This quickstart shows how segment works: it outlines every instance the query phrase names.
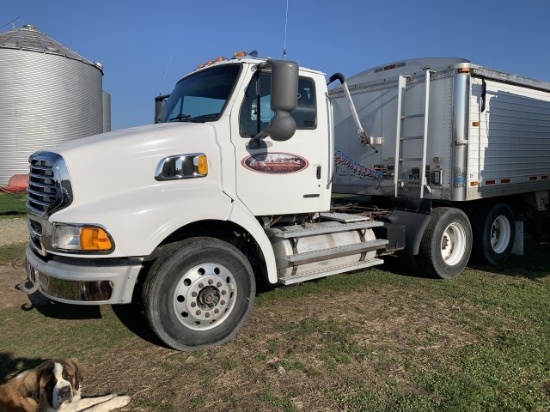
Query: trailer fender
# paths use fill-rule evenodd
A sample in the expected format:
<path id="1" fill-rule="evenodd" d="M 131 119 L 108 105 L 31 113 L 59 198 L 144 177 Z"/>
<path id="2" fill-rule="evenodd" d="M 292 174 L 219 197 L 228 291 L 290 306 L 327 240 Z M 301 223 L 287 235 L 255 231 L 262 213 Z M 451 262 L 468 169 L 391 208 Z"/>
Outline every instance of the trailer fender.
<path id="1" fill-rule="evenodd" d="M 265 261 L 267 274 L 269 282 L 273 284 L 278 281 L 276 261 L 272 245 L 263 228 L 256 219 L 244 205 L 237 201 L 233 201 L 228 220 L 229 220 L 239 225 L 244 229 L 248 231 L 250 235 L 254 238 L 262 252 Z"/>
<path id="2" fill-rule="evenodd" d="M 388 222 L 405 226 L 406 230 L 405 234 L 406 240 L 406 244 L 403 253 L 414 255 L 419 253 L 420 244 L 425 231 L 430 221 L 431 217 L 429 213 L 414 212 L 402 210 L 394 209 L 390 215 L 385 217 L 384 220 Z"/>

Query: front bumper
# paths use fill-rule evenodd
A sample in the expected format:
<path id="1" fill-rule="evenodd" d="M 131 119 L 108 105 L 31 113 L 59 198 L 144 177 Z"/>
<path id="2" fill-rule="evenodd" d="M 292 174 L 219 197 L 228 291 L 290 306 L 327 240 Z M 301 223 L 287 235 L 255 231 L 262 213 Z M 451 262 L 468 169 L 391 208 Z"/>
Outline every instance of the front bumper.
<path id="1" fill-rule="evenodd" d="M 131 303 L 133 290 L 142 267 L 141 258 L 121 259 L 112 260 L 99 258 L 93 259 L 65 259 L 61 261 L 51 260 L 46 262 L 36 256 L 31 247 L 27 247 L 26 256 L 27 261 L 26 268 L 28 280 L 36 286 L 43 295 L 55 301 L 72 304 L 85 305 L 112 304 Z"/>

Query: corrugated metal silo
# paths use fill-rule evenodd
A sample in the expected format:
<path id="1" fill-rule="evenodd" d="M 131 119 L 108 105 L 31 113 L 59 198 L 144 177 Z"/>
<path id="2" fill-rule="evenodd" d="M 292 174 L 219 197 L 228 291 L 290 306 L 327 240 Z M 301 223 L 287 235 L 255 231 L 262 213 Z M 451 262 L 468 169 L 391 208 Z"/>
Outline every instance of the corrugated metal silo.
<path id="1" fill-rule="evenodd" d="M 110 130 L 110 113 L 104 114 L 104 102 L 109 100 L 102 90 L 103 69 L 99 63 L 91 62 L 42 33 L 32 26 L 27 25 L 22 28 L 0 34 L 0 185 L 7 183 L 10 177 L 16 174 L 28 172 L 27 161 L 29 155 L 40 148 L 69 140 L 99 133 Z"/>

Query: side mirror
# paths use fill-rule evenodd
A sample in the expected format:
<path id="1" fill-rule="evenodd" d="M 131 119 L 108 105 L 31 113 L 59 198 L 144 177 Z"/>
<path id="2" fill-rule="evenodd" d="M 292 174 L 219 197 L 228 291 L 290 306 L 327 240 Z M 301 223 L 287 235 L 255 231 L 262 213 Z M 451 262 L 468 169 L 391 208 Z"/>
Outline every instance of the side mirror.
<path id="1" fill-rule="evenodd" d="M 170 96 L 170 94 L 165 94 L 167 95 L 160 95 L 156 97 L 155 98 L 155 116 L 154 120 L 156 124 L 157 123 L 160 115 L 161 114 L 164 103 Z"/>
<path id="2" fill-rule="evenodd" d="M 296 130 L 296 124 L 294 119 L 290 113 L 296 109 L 298 92 L 298 67 L 297 63 L 290 61 L 268 59 L 267 64 L 271 66 L 272 71 L 271 84 L 271 98 L 270 103 L 271 109 L 275 114 L 266 128 L 252 139 L 256 141 L 259 139 L 269 136 L 276 141 L 285 141 L 291 138 L 294 134 Z"/>

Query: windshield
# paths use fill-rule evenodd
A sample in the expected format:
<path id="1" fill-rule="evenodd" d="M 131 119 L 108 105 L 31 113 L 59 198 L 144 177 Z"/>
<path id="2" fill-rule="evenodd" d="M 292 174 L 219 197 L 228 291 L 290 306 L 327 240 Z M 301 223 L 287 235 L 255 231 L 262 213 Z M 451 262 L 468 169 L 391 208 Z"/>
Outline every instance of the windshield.
<path id="1" fill-rule="evenodd" d="M 189 76 L 178 82 L 172 93 L 163 106 L 161 114 L 156 120 L 158 122 L 204 122 L 215 121 L 220 117 L 237 80 L 241 65 L 222 65 L 224 66 L 214 67 Z"/>

